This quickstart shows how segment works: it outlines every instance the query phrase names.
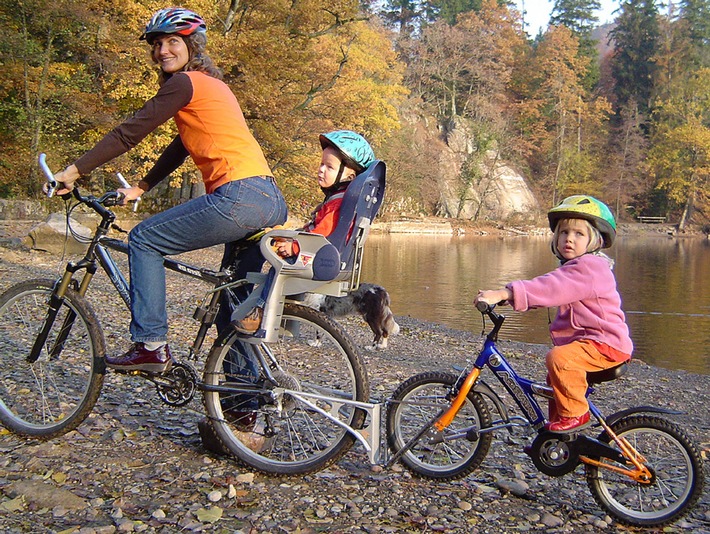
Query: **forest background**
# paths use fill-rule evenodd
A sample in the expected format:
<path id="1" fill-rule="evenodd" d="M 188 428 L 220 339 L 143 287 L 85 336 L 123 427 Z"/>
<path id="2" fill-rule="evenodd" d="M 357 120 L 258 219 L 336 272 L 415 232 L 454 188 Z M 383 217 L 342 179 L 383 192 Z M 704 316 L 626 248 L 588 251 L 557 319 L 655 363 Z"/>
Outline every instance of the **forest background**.
<path id="1" fill-rule="evenodd" d="M 314 180 L 320 153 L 317 134 L 340 127 L 364 134 L 388 166 L 388 193 L 383 211 L 400 215 L 440 215 L 441 179 L 456 180 L 462 195 L 484 177 L 481 165 L 492 154 L 516 168 L 524 177 L 544 210 L 568 194 L 587 193 L 605 200 L 621 221 L 643 214 L 667 216 L 671 220 L 707 224 L 710 216 L 710 0 L 685 0 L 660 5 L 652 0 L 622 1 L 613 25 L 597 28 L 598 0 L 555 0 L 548 29 L 532 37 L 523 31 L 523 15 L 505 1 L 485 0 L 286 0 L 193 0 L 181 4 L 201 14 L 208 23 L 208 50 L 239 100 L 248 123 L 264 150 L 294 215 L 305 215 L 322 196 Z M 147 0 L 0 0 L 0 178 L 0 199 L 41 198 L 42 179 L 36 164 L 38 152 L 46 152 L 53 169 L 64 168 L 157 91 L 157 67 L 151 62 L 145 42 L 137 40 L 153 12 L 168 4 Z M 113 173 L 119 171 L 135 183 L 177 132 L 171 120 L 133 150 L 95 171 L 87 185 L 97 191 L 116 186 Z M 443 143 L 453 124 L 465 124 L 474 139 L 459 176 L 442 176 L 439 144 L 422 141 L 421 128 L 435 128 Z M 200 184 L 194 167 L 187 162 L 157 194 L 151 192 L 153 208 L 194 195 Z"/>

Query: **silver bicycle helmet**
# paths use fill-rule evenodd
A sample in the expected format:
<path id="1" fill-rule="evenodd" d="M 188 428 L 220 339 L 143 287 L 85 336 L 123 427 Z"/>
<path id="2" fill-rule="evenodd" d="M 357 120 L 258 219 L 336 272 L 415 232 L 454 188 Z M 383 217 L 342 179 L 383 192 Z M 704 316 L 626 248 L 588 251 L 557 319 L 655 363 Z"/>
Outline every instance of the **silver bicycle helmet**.
<path id="1" fill-rule="evenodd" d="M 145 30 L 139 39 L 151 42 L 158 34 L 178 34 L 184 36 L 192 35 L 194 33 L 206 33 L 206 25 L 201 16 L 190 10 L 182 8 L 171 7 L 162 9 L 156 12 L 148 23 Z"/>

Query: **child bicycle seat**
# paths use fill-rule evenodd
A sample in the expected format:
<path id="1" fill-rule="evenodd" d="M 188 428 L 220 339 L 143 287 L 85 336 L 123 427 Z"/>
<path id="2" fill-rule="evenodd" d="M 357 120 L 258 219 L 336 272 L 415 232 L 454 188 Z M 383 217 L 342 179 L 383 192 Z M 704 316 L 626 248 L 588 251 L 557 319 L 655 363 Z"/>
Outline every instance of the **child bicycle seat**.
<path id="1" fill-rule="evenodd" d="M 318 234 L 302 231 L 276 229 L 267 233 L 260 242 L 261 251 L 267 261 L 275 267 L 276 275 L 290 278 L 284 282 L 283 290 L 285 295 L 293 295 L 310 291 L 315 291 L 340 296 L 358 287 L 359 281 L 363 249 L 370 225 L 380 208 L 384 194 L 386 167 L 384 162 L 376 160 L 364 171 L 357 176 L 348 187 L 342 201 L 338 222 L 333 232 L 327 238 Z M 272 239 L 281 237 L 298 240 L 300 251 L 296 258 L 283 259 L 276 254 L 272 247 Z M 338 281 L 324 288 L 324 282 Z"/>
<path id="2" fill-rule="evenodd" d="M 376 160 L 364 171 L 355 177 L 347 189 L 343 198 L 337 225 L 329 237 L 304 231 L 277 229 L 268 232 L 261 238 L 260 249 L 264 257 L 274 268 L 269 275 L 273 280 L 264 310 L 262 328 L 266 333 L 266 341 L 272 341 L 277 337 L 281 311 L 286 297 L 312 292 L 341 296 L 358 287 L 364 246 L 370 225 L 380 208 L 384 194 L 386 167 L 383 161 Z M 287 238 L 297 240 L 300 248 L 297 257 L 284 259 L 277 255 L 272 246 L 273 238 Z"/>
<path id="3" fill-rule="evenodd" d="M 627 362 L 624 362 L 614 367 L 599 371 L 587 372 L 587 380 L 588 384 L 598 384 L 617 379 L 625 373 L 627 369 Z"/>

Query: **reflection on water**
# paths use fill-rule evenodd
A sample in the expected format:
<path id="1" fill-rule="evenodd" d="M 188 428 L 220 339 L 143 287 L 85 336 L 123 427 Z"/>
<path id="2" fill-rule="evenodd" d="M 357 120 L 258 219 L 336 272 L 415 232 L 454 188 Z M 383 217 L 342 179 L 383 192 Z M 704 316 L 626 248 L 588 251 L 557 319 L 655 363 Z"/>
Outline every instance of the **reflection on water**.
<path id="1" fill-rule="evenodd" d="M 367 241 L 362 280 L 383 285 L 391 293 L 393 312 L 478 333 L 482 330 L 481 315 L 473 308 L 472 301 L 478 289 L 497 288 L 512 280 L 537 276 L 555 268 L 557 263 L 549 248 L 549 237 L 469 237 L 386 235 L 371 234 Z M 684 369 L 710 375 L 710 241 L 703 239 L 675 239 L 663 237 L 642 237 L 620 236 L 609 254 L 616 259 L 615 272 L 635 347 L 634 356 L 654 365 L 674 369 Z M 506 308 L 507 321 L 500 338 L 537 343 L 549 343 L 547 309 L 518 313 Z"/>

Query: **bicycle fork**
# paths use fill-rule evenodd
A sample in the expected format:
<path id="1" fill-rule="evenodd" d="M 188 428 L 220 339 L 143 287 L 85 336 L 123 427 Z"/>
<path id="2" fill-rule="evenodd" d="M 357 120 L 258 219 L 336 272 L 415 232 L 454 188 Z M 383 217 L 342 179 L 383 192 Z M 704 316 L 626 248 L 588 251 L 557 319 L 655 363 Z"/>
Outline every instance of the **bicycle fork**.
<path id="1" fill-rule="evenodd" d="M 653 475 L 647 466 L 644 465 L 646 458 L 637 451 L 634 448 L 625 438 L 617 436 L 601 416 L 597 416 L 597 418 L 603 428 L 620 449 L 621 453 L 627 464 L 631 464 L 634 468 L 628 467 L 622 467 L 581 455 L 579 458 L 581 462 L 618 473 L 628 477 L 640 484 L 650 484 L 653 480 Z"/>
<path id="2" fill-rule="evenodd" d="M 66 292 L 73 280 L 73 273 L 82 266 L 73 264 L 68 267 L 63 276 L 57 283 L 49 299 L 47 315 L 27 358 L 28 363 L 33 364 L 38 360 L 61 307 L 64 302 Z M 77 315 L 74 310 L 69 309 L 67 314 L 52 347 L 48 352 L 48 357 L 53 358 L 59 355 L 63 349 Z M 81 285 L 77 288 L 77 292 L 82 295 L 85 293 L 93 274 L 88 268 L 86 274 L 82 280 Z"/>

